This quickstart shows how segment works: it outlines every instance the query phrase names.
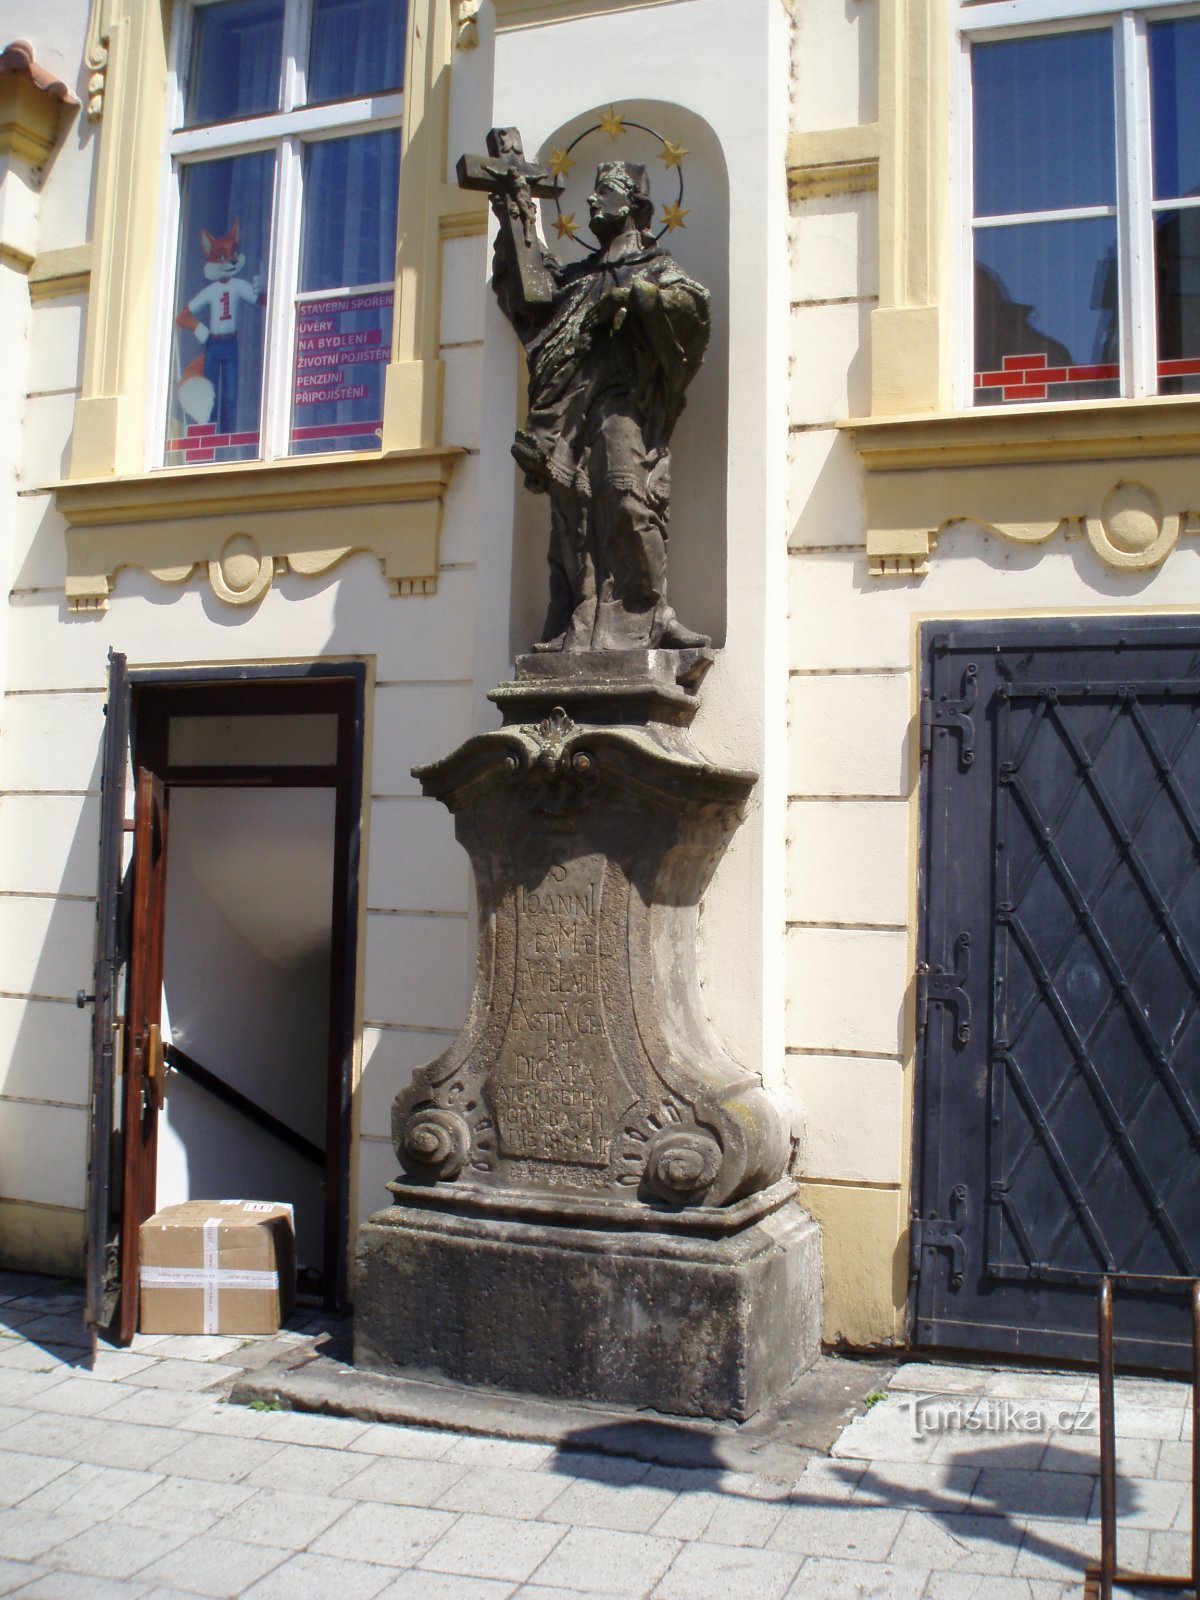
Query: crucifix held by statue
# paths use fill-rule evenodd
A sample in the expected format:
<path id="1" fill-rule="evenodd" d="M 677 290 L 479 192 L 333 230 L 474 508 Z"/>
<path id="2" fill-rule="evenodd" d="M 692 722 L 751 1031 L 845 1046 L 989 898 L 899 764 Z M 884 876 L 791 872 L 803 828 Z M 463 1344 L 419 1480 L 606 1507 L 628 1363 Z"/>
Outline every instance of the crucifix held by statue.
<path id="1" fill-rule="evenodd" d="M 493 291 L 526 350 L 529 376 L 528 416 L 512 447 L 529 490 L 548 495 L 551 511 L 549 607 L 539 651 L 694 649 L 708 646 L 708 638 L 683 626 L 667 601 L 667 530 L 670 495 L 670 439 L 708 342 L 711 324 L 710 296 L 653 237 L 649 177 L 643 165 L 615 160 L 599 165 L 588 206 L 597 248 L 580 261 L 563 266 L 539 241 L 536 200 L 557 193 L 548 169 L 526 161 L 517 129 L 494 129 L 488 135 L 488 156 L 462 156 L 457 168 L 460 186 L 486 190 L 500 225 L 493 265 Z"/>

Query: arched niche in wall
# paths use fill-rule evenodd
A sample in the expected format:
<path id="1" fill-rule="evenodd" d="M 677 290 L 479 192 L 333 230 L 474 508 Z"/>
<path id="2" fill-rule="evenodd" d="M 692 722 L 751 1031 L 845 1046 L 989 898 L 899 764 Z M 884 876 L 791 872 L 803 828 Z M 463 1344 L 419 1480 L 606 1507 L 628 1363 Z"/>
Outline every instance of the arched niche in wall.
<path id="1" fill-rule="evenodd" d="M 618 159 L 644 163 L 650 175 L 656 234 L 663 225 L 663 207 L 678 200 L 678 172 L 664 163 L 661 140 L 628 125 L 640 124 L 684 149 L 684 225 L 663 233 L 661 242 L 712 295 L 713 335 L 703 365 L 688 391 L 687 404 L 671 441 L 672 498 L 669 531 L 669 598 L 685 625 L 709 634 L 717 646 L 724 644 L 727 610 L 727 505 L 729 258 L 729 183 L 724 155 L 712 127 L 694 113 L 666 101 L 620 100 L 615 107 L 626 127 L 616 139 L 599 130 L 581 140 L 572 153 L 573 167 L 565 178 L 561 209 L 579 223 L 578 240 L 556 238 L 554 202 L 540 202 L 546 244 L 563 263 L 582 258 L 596 245 L 587 229 L 588 203 L 598 163 Z M 516 504 L 511 643 L 515 654 L 528 649 L 530 641 L 540 637 L 545 611 L 549 509 L 547 501 L 518 487 Z M 564 150 L 610 111 L 607 104 L 586 110 L 553 132 L 530 157 L 548 165 L 552 150 Z"/>

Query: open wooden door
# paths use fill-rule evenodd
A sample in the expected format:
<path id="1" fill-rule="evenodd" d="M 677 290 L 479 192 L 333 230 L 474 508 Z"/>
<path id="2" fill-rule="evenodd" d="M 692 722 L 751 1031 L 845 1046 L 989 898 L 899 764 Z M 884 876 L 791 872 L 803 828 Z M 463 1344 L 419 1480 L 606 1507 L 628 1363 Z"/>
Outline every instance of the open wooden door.
<path id="1" fill-rule="evenodd" d="M 166 875 L 167 812 L 165 787 L 159 777 L 142 767 L 137 771 L 126 1019 L 125 1068 L 123 1091 L 123 1191 L 120 1266 L 120 1296 L 114 1333 L 118 1343 L 128 1344 L 136 1330 L 138 1303 L 139 1228 L 155 1209 L 158 1111 L 161 1107 L 165 1067 L 161 1026 Z"/>
<path id="2" fill-rule="evenodd" d="M 95 1331 L 108 1327 L 114 1318 L 120 1287 L 119 1263 L 121 1178 L 117 1155 L 116 1081 L 121 1064 L 120 980 L 125 787 L 129 734 L 129 691 L 125 656 L 111 653 L 101 780 L 101 814 L 94 993 L 77 995 L 77 1005 L 93 1004 L 91 1108 L 89 1135 L 86 1265 L 86 1324 Z"/>

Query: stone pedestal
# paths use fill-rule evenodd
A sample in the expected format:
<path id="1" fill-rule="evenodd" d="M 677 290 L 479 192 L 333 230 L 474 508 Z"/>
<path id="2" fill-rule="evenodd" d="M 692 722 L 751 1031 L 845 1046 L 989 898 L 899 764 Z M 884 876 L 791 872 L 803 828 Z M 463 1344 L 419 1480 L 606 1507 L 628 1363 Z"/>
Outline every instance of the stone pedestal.
<path id="1" fill-rule="evenodd" d="M 695 958 L 698 903 L 757 779 L 704 762 L 687 734 L 708 652 L 585 652 L 521 658 L 516 681 L 493 692 L 506 722 L 416 775 L 449 808 L 475 871 L 481 923 L 474 997 L 463 1033 L 396 1098 L 392 1132 L 406 1180 L 390 1185 L 394 1203 L 360 1230 L 355 1360 L 373 1369 L 434 1371 L 464 1382 L 712 1416 L 747 1417 L 816 1355 L 821 1283 L 815 1225 L 798 1208 L 789 1172 L 802 1127 L 795 1105 L 731 1059 L 704 1016 Z"/>
<path id="2" fill-rule="evenodd" d="M 422 1204 L 422 1195 L 399 1183 L 392 1188 L 398 1204 L 377 1214 L 360 1230 L 355 1361 L 367 1369 L 430 1371 L 463 1383 L 569 1399 L 614 1403 L 672 1414 L 744 1420 L 780 1393 L 815 1359 L 820 1339 L 820 1250 L 817 1224 L 795 1204 L 795 1185 L 786 1180 L 772 1187 L 761 1205 L 741 1201 L 728 1232 L 620 1230 L 571 1225 L 566 1218 L 494 1214 Z"/>

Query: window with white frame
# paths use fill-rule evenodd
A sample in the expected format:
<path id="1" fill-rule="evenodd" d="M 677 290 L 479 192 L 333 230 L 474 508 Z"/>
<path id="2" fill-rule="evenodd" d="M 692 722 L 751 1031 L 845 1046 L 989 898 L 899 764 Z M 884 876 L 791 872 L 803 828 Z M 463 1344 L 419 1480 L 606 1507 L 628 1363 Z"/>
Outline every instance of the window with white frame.
<path id="1" fill-rule="evenodd" d="M 390 356 L 406 21 L 405 0 L 197 0 L 178 9 L 169 133 L 168 280 L 174 284 L 159 365 L 167 391 L 157 412 L 155 455 L 166 466 L 378 448 L 385 366 Z"/>
<path id="2" fill-rule="evenodd" d="M 965 16 L 972 204 L 969 222 L 973 312 L 969 385 L 975 405 L 1200 393 L 1200 120 L 1193 97 L 1200 85 L 1200 14 L 1162 6 L 1094 17 L 1054 17 L 1043 7 L 984 2 Z M 988 29 L 991 16 L 1010 24 L 1015 12 L 1030 9 L 1043 21 L 1021 31 Z"/>

